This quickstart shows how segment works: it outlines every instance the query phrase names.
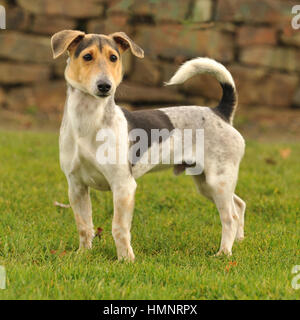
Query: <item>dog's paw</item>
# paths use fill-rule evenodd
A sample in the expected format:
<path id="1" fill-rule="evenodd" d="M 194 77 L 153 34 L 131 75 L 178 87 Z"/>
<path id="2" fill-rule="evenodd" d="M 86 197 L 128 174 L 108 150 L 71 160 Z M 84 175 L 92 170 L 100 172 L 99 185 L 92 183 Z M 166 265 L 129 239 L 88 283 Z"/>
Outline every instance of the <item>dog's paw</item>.
<path id="1" fill-rule="evenodd" d="M 235 240 L 239 242 L 243 241 L 245 238 L 244 236 L 236 236 Z"/>
<path id="2" fill-rule="evenodd" d="M 118 261 L 121 262 L 130 263 L 134 263 L 135 259 L 135 257 L 128 257 L 122 256 L 124 257 L 118 257 Z"/>
<path id="3" fill-rule="evenodd" d="M 131 247 L 130 250 L 127 251 L 120 254 L 118 254 L 118 260 L 121 261 L 130 262 L 134 262 L 135 258 L 135 256 Z"/>
<path id="4" fill-rule="evenodd" d="M 80 241 L 79 248 L 78 247 L 78 252 L 81 252 L 86 251 L 92 249 L 92 241 Z"/>
<path id="5" fill-rule="evenodd" d="M 230 256 L 232 255 L 232 252 L 226 249 L 221 249 L 213 256 L 218 257 L 223 255 Z"/>

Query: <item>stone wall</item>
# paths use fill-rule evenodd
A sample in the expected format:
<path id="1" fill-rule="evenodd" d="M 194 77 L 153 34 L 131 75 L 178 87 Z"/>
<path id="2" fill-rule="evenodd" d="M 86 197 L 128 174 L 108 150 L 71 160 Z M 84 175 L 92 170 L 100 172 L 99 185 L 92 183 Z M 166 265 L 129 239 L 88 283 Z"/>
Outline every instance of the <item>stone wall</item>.
<path id="1" fill-rule="evenodd" d="M 109 33 L 117 31 L 124 31 L 134 39 L 145 51 L 145 58 L 141 60 L 126 53 L 124 58 L 125 72 L 124 82 L 118 90 L 117 99 L 119 103 L 126 103 L 135 106 L 152 106 L 178 104 L 213 104 L 220 98 L 221 92 L 217 81 L 208 76 L 197 77 L 176 88 L 163 88 L 163 82 L 169 79 L 181 63 L 187 59 L 199 56 L 209 56 L 225 64 L 232 73 L 237 85 L 240 104 L 244 107 L 262 107 L 283 108 L 300 107 L 300 29 L 295 31 L 291 26 L 292 15 L 291 8 L 300 1 L 277 0 L 104 0 L 0 0 L 0 4 L 5 5 L 7 16 L 7 30 L 0 30 L 0 107 L 19 112 L 61 112 L 64 103 L 65 89 L 63 74 L 66 56 L 53 61 L 50 46 L 50 35 L 63 29 L 79 29 L 91 33 Z"/>

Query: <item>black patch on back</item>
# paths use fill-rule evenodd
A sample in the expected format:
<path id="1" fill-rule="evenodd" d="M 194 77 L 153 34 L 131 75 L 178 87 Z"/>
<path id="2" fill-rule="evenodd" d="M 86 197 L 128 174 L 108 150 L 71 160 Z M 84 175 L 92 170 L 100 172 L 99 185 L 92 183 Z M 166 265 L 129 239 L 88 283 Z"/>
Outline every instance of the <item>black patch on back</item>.
<path id="1" fill-rule="evenodd" d="M 222 98 L 218 106 L 212 110 L 227 122 L 229 122 L 236 103 L 236 94 L 235 90 L 230 84 L 226 83 L 221 83 L 221 86 L 223 90 L 223 93 Z"/>
<path id="2" fill-rule="evenodd" d="M 131 112 L 127 110 L 122 108 L 122 110 L 127 120 L 128 124 L 128 130 L 129 132 L 134 129 L 143 129 L 147 133 L 148 139 L 148 148 L 150 148 L 153 141 L 151 141 L 151 129 L 167 129 L 171 133 L 174 127 L 169 118 L 163 111 L 157 109 L 153 110 L 145 110 L 135 111 Z M 161 143 L 164 141 L 161 136 L 159 143 Z M 137 156 L 139 157 L 142 155 L 137 152 Z M 134 166 L 134 162 L 132 165 Z"/>

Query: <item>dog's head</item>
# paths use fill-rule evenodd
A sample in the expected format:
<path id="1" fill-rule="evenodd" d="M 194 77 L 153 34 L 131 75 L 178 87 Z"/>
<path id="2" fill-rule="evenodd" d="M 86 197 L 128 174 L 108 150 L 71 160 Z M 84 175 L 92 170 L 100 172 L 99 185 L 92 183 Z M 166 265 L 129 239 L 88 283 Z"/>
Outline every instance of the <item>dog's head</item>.
<path id="1" fill-rule="evenodd" d="M 129 48 L 134 55 L 142 59 L 144 55 L 143 50 L 137 45 L 123 32 L 117 32 L 109 35 L 95 34 L 85 34 L 84 32 L 75 30 L 65 30 L 54 34 L 51 39 L 51 45 L 54 59 L 60 56 L 66 51 L 70 54 L 65 72 L 65 78 L 72 86 L 90 94 L 96 97 L 103 98 L 115 93 L 116 88 L 120 83 L 122 79 L 122 68 L 121 55 Z"/>

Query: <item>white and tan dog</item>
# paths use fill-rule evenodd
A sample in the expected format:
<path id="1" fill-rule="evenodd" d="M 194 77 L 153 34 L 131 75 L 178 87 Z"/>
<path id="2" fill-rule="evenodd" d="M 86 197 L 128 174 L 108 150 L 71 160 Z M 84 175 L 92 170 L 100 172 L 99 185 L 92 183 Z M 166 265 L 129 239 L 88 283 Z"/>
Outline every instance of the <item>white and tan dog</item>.
<path id="1" fill-rule="evenodd" d="M 222 226 L 222 238 L 219 253 L 231 254 L 234 239 L 244 239 L 244 222 L 245 202 L 235 194 L 239 165 L 244 153 L 244 138 L 231 126 L 237 102 L 235 84 L 230 74 L 224 66 L 211 59 L 205 58 L 197 58 L 184 63 L 170 81 L 169 85 L 180 84 L 196 74 L 205 73 L 212 74 L 221 83 L 223 94 L 220 104 L 215 108 L 192 106 L 173 107 L 151 110 L 130 112 L 121 108 L 115 104 L 114 97 L 116 90 L 122 79 L 121 54 L 129 48 L 134 55 L 140 58 L 144 55 L 143 50 L 139 47 L 122 31 L 110 35 L 86 34 L 80 31 L 64 30 L 53 35 L 51 42 L 54 59 L 68 51 L 69 55 L 65 72 L 65 76 L 68 86 L 66 103 L 60 133 L 60 164 L 69 184 L 69 197 L 79 232 L 80 248 L 91 248 L 94 235 L 91 204 L 89 192 L 90 187 L 100 190 L 109 190 L 113 191 L 114 212 L 112 226 L 112 232 L 115 242 L 119 259 L 134 260 L 130 231 L 134 206 L 136 179 L 148 171 L 152 170 L 154 166 L 140 163 L 112 164 L 102 164 L 97 161 L 96 155 L 99 144 L 96 137 L 100 129 L 108 128 L 118 136 L 117 144 L 125 146 L 128 153 L 130 148 L 129 130 L 136 128 L 144 129 L 149 135 L 152 129 L 203 129 L 205 134 L 204 151 L 204 172 L 193 177 L 199 192 L 214 202 L 220 214 Z M 178 174 L 184 171 L 187 164 L 174 165 L 174 172 Z"/>

